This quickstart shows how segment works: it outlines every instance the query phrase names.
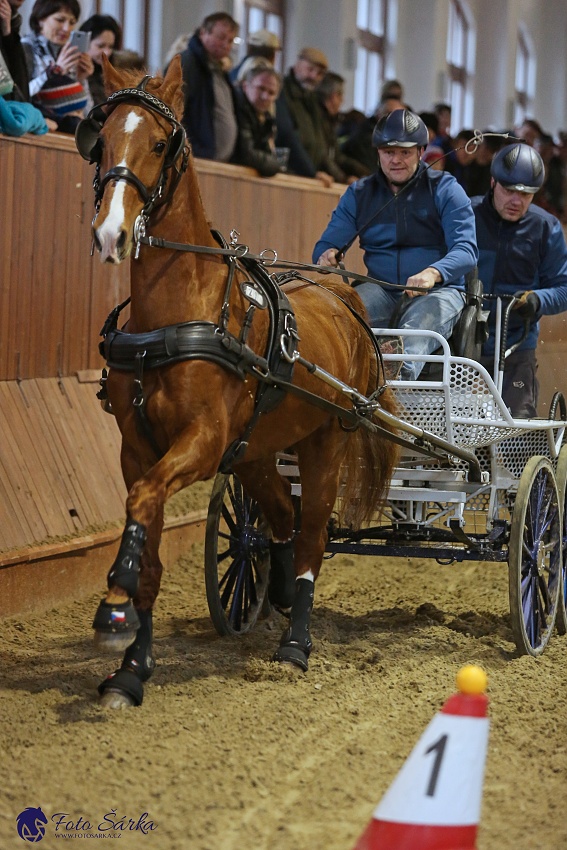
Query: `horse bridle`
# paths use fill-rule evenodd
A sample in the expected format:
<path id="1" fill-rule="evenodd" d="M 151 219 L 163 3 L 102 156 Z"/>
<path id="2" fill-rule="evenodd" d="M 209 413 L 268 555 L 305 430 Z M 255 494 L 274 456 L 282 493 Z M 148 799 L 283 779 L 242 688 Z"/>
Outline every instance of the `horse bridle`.
<path id="1" fill-rule="evenodd" d="M 76 128 L 75 141 L 78 152 L 86 160 L 96 166 L 93 184 L 95 195 L 95 220 L 99 210 L 106 185 L 110 182 L 124 181 L 134 186 L 145 204 L 138 218 L 138 229 L 145 230 L 145 223 L 153 209 L 169 201 L 181 176 L 188 166 L 188 147 L 185 129 L 176 118 L 172 110 L 161 100 L 146 90 L 147 82 L 153 77 L 146 75 L 138 86 L 122 89 L 110 95 L 105 102 L 95 105 L 86 118 L 82 119 Z M 100 172 L 102 153 L 101 130 L 110 113 L 115 106 L 123 102 L 135 103 L 167 119 L 172 127 L 172 132 L 168 138 L 162 169 L 155 185 L 150 189 L 126 166 L 114 166 L 101 179 Z M 171 182 L 167 194 L 163 193 L 171 168 L 175 168 L 176 176 Z"/>

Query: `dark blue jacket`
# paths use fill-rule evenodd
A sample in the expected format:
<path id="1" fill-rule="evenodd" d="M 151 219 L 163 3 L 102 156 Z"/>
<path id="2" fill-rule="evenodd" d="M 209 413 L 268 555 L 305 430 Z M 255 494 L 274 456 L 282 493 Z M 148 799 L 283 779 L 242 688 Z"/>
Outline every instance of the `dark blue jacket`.
<path id="1" fill-rule="evenodd" d="M 555 216 L 532 204 L 525 215 L 517 222 L 510 222 L 501 218 L 492 204 L 492 193 L 488 192 L 484 197 L 478 196 L 472 199 L 476 222 L 479 253 L 478 272 L 485 293 L 512 295 L 521 290 L 535 290 L 540 300 L 540 310 L 525 341 L 520 346 L 521 350 L 536 349 L 539 332 L 539 319 L 541 315 L 553 315 L 567 310 L 567 247 L 560 222 Z M 507 344 L 511 345 L 519 339 L 523 331 L 523 321 L 511 312 Z M 490 336 L 484 348 L 484 353 L 489 355 L 494 353 L 495 309 L 492 305 L 489 324 Z"/>
<path id="2" fill-rule="evenodd" d="M 191 143 L 194 156 L 214 160 L 216 149 L 213 117 L 214 103 L 213 76 L 208 62 L 207 53 L 196 32 L 191 38 L 186 49 L 181 54 L 184 97 L 184 111 L 182 119 L 182 123 L 186 130 Z M 227 84 L 231 85 L 227 74 L 224 74 Z"/>
<path id="3" fill-rule="evenodd" d="M 371 276 L 392 283 L 404 285 L 409 277 L 429 267 L 435 267 L 443 277 L 442 285 L 449 284 L 463 287 L 465 274 L 474 268 L 477 258 L 474 217 L 469 199 L 454 178 L 446 173 L 428 169 L 420 162 L 415 182 L 394 196 L 382 172 L 370 175 L 351 185 L 342 196 L 326 229 L 314 248 L 313 257 L 314 263 L 324 251 L 332 247 L 339 248 L 350 242 L 361 227 L 372 221 L 359 237 L 366 267 Z"/>

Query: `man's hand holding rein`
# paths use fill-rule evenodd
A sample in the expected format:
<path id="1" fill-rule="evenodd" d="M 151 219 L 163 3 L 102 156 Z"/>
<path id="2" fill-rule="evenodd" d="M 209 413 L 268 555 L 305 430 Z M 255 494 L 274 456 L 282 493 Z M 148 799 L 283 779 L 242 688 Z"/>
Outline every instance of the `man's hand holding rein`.
<path id="1" fill-rule="evenodd" d="M 428 267 L 422 271 L 408 278 L 406 284 L 407 288 L 406 295 L 411 298 L 426 294 L 429 290 L 433 288 L 436 283 L 442 282 L 443 278 L 437 269 L 433 267 Z"/>

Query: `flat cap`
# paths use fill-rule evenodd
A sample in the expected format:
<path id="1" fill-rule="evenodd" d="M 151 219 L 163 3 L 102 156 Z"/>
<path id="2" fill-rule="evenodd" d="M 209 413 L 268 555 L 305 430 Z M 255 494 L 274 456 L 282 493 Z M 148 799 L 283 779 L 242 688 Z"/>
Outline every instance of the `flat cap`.
<path id="1" fill-rule="evenodd" d="M 303 47 L 298 55 L 298 58 L 309 62 L 314 65 L 317 65 L 326 71 L 329 66 L 328 60 L 325 54 L 319 49 L 312 47 Z"/>
<path id="2" fill-rule="evenodd" d="M 276 50 L 282 49 L 277 35 L 265 29 L 262 29 L 251 33 L 250 32 L 247 38 L 247 44 L 256 47 L 267 47 Z"/>

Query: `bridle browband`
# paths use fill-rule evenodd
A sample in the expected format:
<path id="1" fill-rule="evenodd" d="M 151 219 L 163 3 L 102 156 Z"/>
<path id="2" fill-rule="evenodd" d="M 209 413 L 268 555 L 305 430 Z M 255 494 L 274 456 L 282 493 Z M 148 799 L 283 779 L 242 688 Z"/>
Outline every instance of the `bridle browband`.
<path id="1" fill-rule="evenodd" d="M 98 214 L 106 185 L 110 182 L 124 181 L 134 186 L 144 203 L 138 222 L 138 230 L 144 233 L 146 220 L 154 209 L 170 200 L 181 176 L 188 166 L 188 145 L 185 129 L 177 119 L 173 111 L 160 99 L 146 90 L 146 85 L 152 77 L 147 74 L 137 86 L 122 89 L 110 95 L 105 102 L 95 105 L 77 127 L 75 138 L 77 149 L 83 158 L 96 165 L 95 175 L 93 179 L 95 214 L 93 221 Z M 156 184 L 151 188 L 147 187 L 138 176 L 125 166 L 114 166 L 101 179 L 100 172 L 102 149 L 100 133 L 112 109 L 122 103 L 131 103 L 143 107 L 167 120 L 172 127 L 172 132 L 168 138 L 163 165 Z M 165 187 L 172 167 L 176 173 L 166 194 Z"/>

